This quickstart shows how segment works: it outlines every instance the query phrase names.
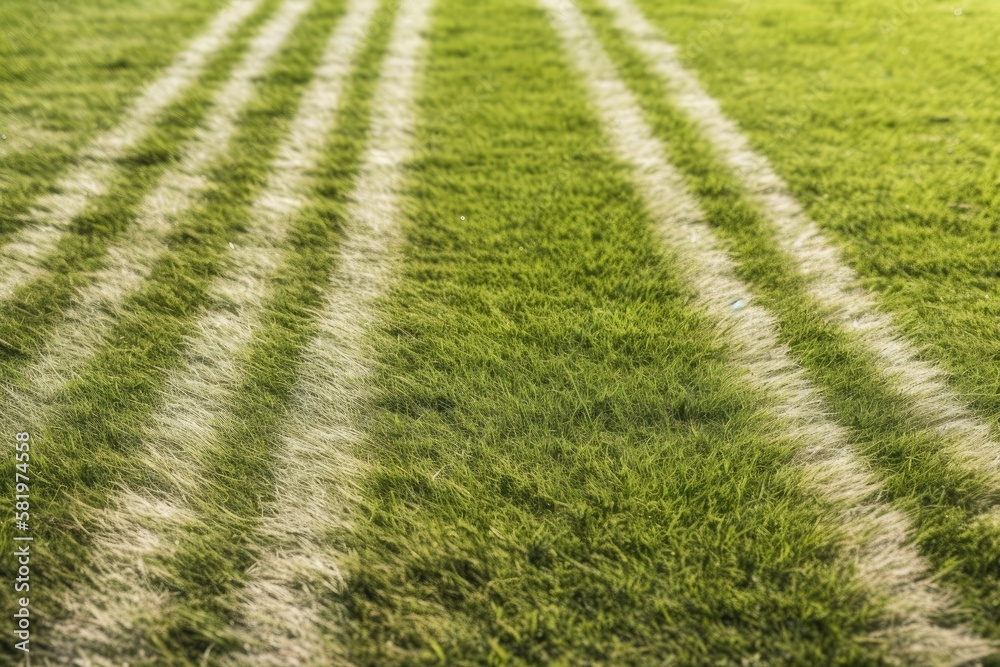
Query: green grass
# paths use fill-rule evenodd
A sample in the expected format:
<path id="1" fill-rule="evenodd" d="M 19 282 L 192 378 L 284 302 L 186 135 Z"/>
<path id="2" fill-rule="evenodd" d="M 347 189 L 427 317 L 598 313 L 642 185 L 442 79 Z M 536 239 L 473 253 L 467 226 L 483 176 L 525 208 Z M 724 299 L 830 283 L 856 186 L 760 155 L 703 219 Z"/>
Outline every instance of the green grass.
<path id="1" fill-rule="evenodd" d="M 996 364 L 1000 342 L 991 333 L 1000 314 L 996 195 L 1000 169 L 997 85 L 997 72 L 988 65 L 1000 56 L 1000 8 L 988 2 L 863 2 L 850 0 L 822 5 L 801 0 L 752 3 L 712 0 L 700 4 L 639 2 L 646 13 L 680 45 L 709 91 L 776 167 L 814 219 L 842 245 L 850 261 L 914 339 L 951 370 L 962 393 L 994 425 L 1000 415 L 1000 373 Z M 701 50 L 695 48 L 697 37 L 730 10 L 734 10 L 724 29 Z"/>
<path id="2" fill-rule="evenodd" d="M 220 271 L 227 242 L 241 229 L 253 196 L 263 184 L 273 152 L 284 132 L 331 32 L 342 15 L 343 2 L 321 2 L 303 20 L 284 53 L 261 86 L 259 96 L 246 113 L 230 154 L 215 169 L 213 179 L 221 185 L 171 239 L 171 253 L 161 262 L 145 290 L 131 300 L 109 343 L 62 398 L 63 415 L 40 436 L 45 452 L 39 462 L 37 512 L 47 518 L 41 533 L 47 541 L 41 553 L 41 609 L 49 626 L 62 613 L 58 604 L 67 583 L 80 577 L 80 564 L 86 562 L 92 525 L 77 515 L 75 506 L 57 507 L 64 493 L 95 508 L 104 505 L 113 483 L 156 484 L 135 460 L 143 422 L 151 417 L 166 371 L 177 365 L 180 342 L 205 302 L 207 283 Z M 152 585 L 176 596 L 164 619 L 134 628 L 134 644 L 146 650 L 146 665 L 194 664 L 208 651 L 219 653 L 238 648 L 229 626 L 235 610 L 235 594 L 254 558 L 253 531 L 274 484 L 271 460 L 277 426 L 281 424 L 288 393 L 295 379 L 299 352 L 312 331 L 312 320 L 330 271 L 345 200 L 364 143 L 370 97 L 387 36 L 387 15 L 382 14 L 359 59 L 316 181 L 317 198 L 291 230 L 289 262 L 276 275 L 276 291 L 243 362 L 250 372 L 234 392 L 220 428 L 219 444 L 207 453 L 212 488 L 194 504 L 202 519 L 185 530 L 183 546 Z"/>
<path id="3" fill-rule="evenodd" d="M 186 140 L 191 138 L 197 125 L 211 108 L 212 97 L 228 76 L 231 69 L 244 52 L 248 41 L 277 4 L 277 0 L 268 0 L 262 4 L 262 8 L 236 32 L 231 43 L 209 62 L 204 73 L 185 95 L 165 110 L 162 119 L 136 147 L 123 158 L 120 171 L 116 172 L 105 196 L 97 198 L 73 223 L 68 234 L 62 238 L 55 254 L 44 261 L 47 273 L 18 289 L 13 298 L 0 303 L 0 377 L 13 380 L 23 365 L 34 357 L 77 291 L 89 281 L 91 272 L 100 267 L 107 248 L 135 220 L 144 197 L 154 190 L 163 174 L 181 159 Z"/>
<path id="4" fill-rule="evenodd" d="M 125 107 L 207 23 L 224 4 L 224 0 L 154 0 L 137 5 L 129 0 L 6 0 L 0 30 L 0 133 L 7 138 L 0 140 L 0 239 L 20 225 L 19 218 L 33 199 L 48 188 L 87 140 L 100 130 L 114 127 Z"/>
<path id="5" fill-rule="evenodd" d="M 0 304 L 0 377 L 6 386 L 24 388 L 27 381 L 21 374 L 25 364 L 44 351 L 44 343 L 77 292 L 89 279 L 89 272 L 101 266 L 103 253 L 111 242 L 134 220 L 142 198 L 152 190 L 166 169 L 179 158 L 178 152 L 203 116 L 212 95 L 242 53 L 248 39 L 277 3 L 265 2 L 262 10 L 239 31 L 230 46 L 222 50 L 190 92 L 166 111 L 163 121 L 151 130 L 150 136 L 124 159 L 125 170 L 118 173 L 108 195 L 99 199 L 75 221 L 71 233 L 64 237 L 56 253 L 49 261 L 50 273 L 19 290 L 13 299 Z M 176 327 L 171 316 L 179 306 L 170 289 L 150 299 L 154 305 L 163 306 L 149 316 L 144 324 L 153 327 L 147 332 L 151 340 L 166 343 L 170 336 L 157 341 L 159 335 Z M 129 424 L 130 414 L 115 415 L 115 409 L 133 402 L 122 400 L 126 385 L 117 387 L 103 413 L 97 412 L 88 416 L 89 421 L 96 421 L 110 413 L 112 417 L 101 428 L 117 433 L 120 423 Z M 3 460 L 3 490 L 13 492 L 13 458 Z M 12 519 L 5 517 L 0 527 L 0 539 L 8 543 L 13 530 Z M 67 470 L 75 470 L 75 463 L 87 464 L 85 457 L 68 457 Z M 149 352 L 158 356 L 157 364 L 169 357 L 168 347 Z M 197 292 L 188 293 L 181 288 L 183 300 L 196 298 Z M 177 276 L 179 269 L 174 265 L 165 274 Z M 192 243 L 199 243 L 198 235 L 187 234 Z M 48 491 L 59 495 L 61 484 Z M 4 572 L 14 563 L 5 559 Z M 194 270 L 194 274 L 205 273 L 202 267 Z"/>
<path id="6" fill-rule="evenodd" d="M 778 251 L 768 222 L 746 201 L 735 178 L 719 165 L 711 150 L 688 121 L 670 105 L 668 92 L 612 29 L 610 18 L 598 10 L 595 1 L 580 2 L 589 8 L 592 20 L 632 89 L 637 93 L 657 134 L 666 141 L 672 159 L 685 172 L 690 188 L 697 194 L 710 222 L 719 230 L 739 263 L 738 274 L 755 288 L 762 304 L 779 318 L 781 337 L 828 397 L 842 424 L 852 430 L 855 448 L 864 454 L 882 479 L 887 497 L 914 518 L 918 543 L 945 579 L 959 588 L 975 612 L 976 627 L 1000 638 L 1000 566 L 1000 525 L 979 518 L 1000 503 L 1000 496 L 985 474 L 964 468 L 949 459 L 941 440 L 929 434 L 901 396 L 890 388 L 875 368 L 873 357 L 839 328 L 824 321 L 822 309 L 807 294 L 792 260 Z"/>
<path id="7" fill-rule="evenodd" d="M 356 551 L 345 601 L 354 617 L 354 664 L 678 664 L 740 664 L 743 656 L 769 663 L 879 664 L 879 647 L 862 642 L 862 634 L 879 626 L 879 614 L 840 561 L 828 511 L 804 492 L 789 465 L 793 449 L 769 427 L 758 399 L 734 376 L 707 323 L 687 306 L 689 296 L 666 266 L 623 169 L 615 165 L 542 13 L 528 1 L 502 3 L 506 30 L 489 30 L 501 3 L 444 0 L 438 11 L 417 145 L 424 147 L 412 167 L 412 212 L 402 282 L 387 303 L 380 370 L 373 382 L 372 444 L 361 456 L 370 463 L 357 527 L 342 538 Z M 446 121 L 463 104 L 461 123 Z M 494 91 L 481 93 L 484 77 Z"/>
<path id="8" fill-rule="evenodd" d="M 47 520 L 37 526 L 40 541 L 38 613 L 51 622 L 59 613 L 58 603 L 68 582 L 79 576 L 79 566 L 85 562 L 90 529 L 87 516 L 80 516 L 79 507 L 64 500 L 68 496 L 91 507 L 102 507 L 115 483 L 141 483 L 143 473 L 134 458 L 144 419 L 150 416 L 166 371 L 178 363 L 178 348 L 204 301 L 207 284 L 218 270 L 228 242 L 241 227 L 254 195 L 262 184 L 275 147 L 297 105 L 299 94 L 306 83 L 331 29 L 340 14 L 341 3 L 320 3 L 306 16 L 262 84 L 257 97 L 243 116 L 242 126 L 228 155 L 214 167 L 213 180 L 220 184 L 181 224 L 170 240 L 170 252 L 162 259 L 142 292 L 129 299 L 120 322 L 108 337 L 108 343 L 60 397 L 61 414 L 36 437 L 38 442 L 33 459 L 36 477 L 32 509 Z M 278 310 L 293 315 L 302 307 L 293 302 L 279 304 Z M 254 406 L 264 409 L 259 395 L 240 394 Z M 292 292 L 304 289 L 293 280 Z M 261 377 L 265 389 L 273 378 Z"/>
<path id="9" fill-rule="evenodd" d="M 368 46 L 361 56 L 315 187 L 322 198 L 302 216 L 293 229 L 288 244 L 293 251 L 275 278 L 276 288 L 259 331 L 246 354 L 247 377 L 237 386 L 220 429 L 219 444 L 210 451 L 207 475 L 212 490 L 198 501 L 199 525 L 191 527 L 185 543 L 172 562 L 165 564 L 170 576 L 156 583 L 175 595 L 177 601 L 169 610 L 168 621 L 145 628 L 149 642 L 156 646 L 149 663 L 158 665 L 197 659 L 211 646 L 218 652 L 243 648 L 230 633 L 229 622 L 238 612 L 234 595 L 257 555 L 254 532 L 280 478 L 275 480 L 273 464 L 278 430 L 283 421 L 287 399 L 297 376 L 301 351 L 314 330 L 314 314 L 319 308 L 332 266 L 344 207 L 365 141 L 371 95 L 388 34 L 388 22 L 380 22 L 370 36 Z M 309 25 L 316 34 L 324 37 L 331 31 L 328 21 Z"/>
<path id="10" fill-rule="evenodd" d="M 867 590 L 846 557 L 836 511 L 817 497 L 794 463 L 797 446 L 731 358 L 726 338 L 696 306 L 623 166 L 615 159 L 585 90 L 536 0 L 437 0 L 420 91 L 414 157 L 406 164 L 403 253 L 371 336 L 375 355 L 355 454 L 363 463 L 351 525 L 326 536 L 346 556 L 344 589 L 300 592 L 324 604 L 353 665 L 897 665 L 878 636 L 890 622 L 878 591 Z M 995 185 L 998 181 L 995 82 L 999 10 L 982 0 L 955 7 L 928 0 L 911 5 L 884 0 L 640 2 L 776 170 L 916 343 L 955 374 L 955 388 L 993 425 L 1000 416 Z M 94 558 L 101 515 L 121 486 L 156 493 L 166 481 L 143 463 L 142 439 L 199 318 L 212 308 L 209 286 L 229 265 L 228 244 L 244 232 L 274 155 L 347 0 L 317 0 L 262 79 L 228 151 L 210 166 L 211 187 L 179 221 L 149 279 L 126 301 L 103 344 L 58 397 L 56 413 L 32 433 L 33 640 L 42 660 L 68 593 Z M 159 617 L 139 620 L 127 641 L 106 648 L 106 657 L 136 665 L 220 665 L 241 653 L 239 594 L 260 554 L 281 547 L 257 532 L 276 495 L 279 437 L 335 264 L 346 210 L 368 138 L 372 97 L 386 52 L 396 0 L 387 0 L 352 73 L 306 209 L 294 221 L 270 296 L 238 362 L 244 370 L 213 426 L 217 437 L 197 458 L 207 481 L 199 493 L 177 500 L 197 517 L 174 532 L 178 550 L 149 555 L 150 586 L 170 597 Z M 777 317 L 781 338 L 810 375 L 882 486 L 880 497 L 912 518 L 918 547 L 963 606 L 953 618 L 1000 640 L 1000 492 L 986 474 L 958 466 L 850 334 L 830 325 L 742 188 L 594 0 L 578 2 L 760 303 Z M 30 203 L 50 188 L 90 137 L 116 124 L 125 105 L 222 6 L 221 0 L 8 0 L 0 26 L 0 166 L 0 239 L 10 237 Z M 17 391 L 71 304 L 210 110 L 210 101 L 279 0 L 267 0 L 121 163 L 109 190 L 76 219 L 42 276 L 0 304 L 0 383 Z M 12 524 L 0 521 L 0 581 L 13 580 Z M 0 464 L 1 488 L 10 497 L 13 460 Z M 0 664 L 16 663 L 5 640 Z"/>

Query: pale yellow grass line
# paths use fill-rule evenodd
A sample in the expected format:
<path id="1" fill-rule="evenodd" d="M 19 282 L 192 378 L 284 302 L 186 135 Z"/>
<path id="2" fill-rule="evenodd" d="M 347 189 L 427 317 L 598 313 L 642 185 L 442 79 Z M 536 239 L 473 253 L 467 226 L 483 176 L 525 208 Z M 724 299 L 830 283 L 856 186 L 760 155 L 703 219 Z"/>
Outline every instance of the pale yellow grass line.
<path id="1" fill-rule="evenodd" d="M 242 60 L 214 98 L 214 106 L 185 147 L 181 163 L 165 173 L 155 190 L 148 195 L 140 207 L 137 218 L 109 249 L 102 268 L 93 274 L 67 311 L 45 346 L 24 370 L 25 386 L 8 390 L 8 399 L 0 407 L 0 424 L 10 427 L 38 429 L 51 414 L 59 392 L 105 342 L 105 337 L 116 321 L 122 304 L 142 286 L 166 248 L 166 236 L 180 217 L 196 203 L 207 184 L 206 177 L 211 163 L 225 152 L 236 129 L 240 114 L 252 98 L 256 84 L 313 0 L 286 0 L 255 36 Z"/>
<path id="2" fill-rule="evenodd" d="M 581 12 L 567 0 L 538 0 L 547 9 L 571 59 L 583 79 L 619 158 L 629 165 L 667 248 L 675 252 L 677 265 L 694 289 L 697 301 L 727 335 L 734 356 L 752 385 L 775 400 L 775 414 L 785 426 L 785 435 L 802 444 L 796 458 L 813 487 L 836 508 L 847 538 L 845 546 L 861 580 L 878 596 L 885 600 L 891 624 L 874 638 L 888 645 L 894 653 L 912 665 L 950 665 L 988 655 L 994 648 L 961 626 L 944 627 L 937 622 L 954 608 L 949 595 L 928 580 L 927 565 L 911 543 L 907 517 L 878 501 L 878 485 L 863 463 L 853 454 L 846 431 L 827 417 L 828 409 L 818 392 L 778 339 L 774 316 L 753 302 L 749 288 L 737 278 L 731 258 L 726 254 L 679 173 L 667 160 L 665 148 L 645 121 L 639 103 L 625 85 Z"/>
<path id="3" fill-rule="evenodd" d="M 238 664 L 286 666 L 347 664 L 340 642 L 339 612 L 323 602 L 324 592 L 342 587 L 341 554 L 329 541 L 330 531 L 348 524 L 359 466 L 351 451 L 361 438 L 358 413 L 368 367 L 365 334 L 376 317 L 375 303 L 391 282 L 397 249 L 401 241 L 399 196 L 403 185 L 403 165 L 410 153 L 417 84 L 426 44 L 423 35 L 434 0 L 406 0 L 397 17 L 372 106 L 373 114 L 370 138 L 347 214 L 347 229 L 318 322 L 318 333 L 309 345 L 292 404 L 292 412 L 282 434 L 274 502 L 262 525 L 262 535 L 269 546 L 251 570 L 252 578 L 242 593 L 247 651 L 235 660 Z"/>
<path id="4" fill-rule="evenodd" d="M 42 264 L 52 253 L 73 220 L 83 212 L 91 199 L 105 194 L 117 162 L 144 137 L 163 110 L 180 96 L 200 75 L 209 59 L 227 44 L 231 35 L 261 4 L 261 0 L 233 0 L 213 21 L 206 31 L 189 44 L 174 61 L 129 107 L 116 127 L 95 137 L 76 157 L 77 164 L 59 179 L 53 192 L 40 197 L 28 214 L 24 225 L 7 244 L 0 249 L 0 299 L 9 298 L 17 289 L 43 273 Z"/>
<path id="5" fill-rule="evenodd" d="M 182 534 L 182 527 L 196 525 L 199 516 L 171 500 L 153 498 L 122 489 L 115 502 L 130 507 L 128 512 L 107 511 L 102 515 L 101 534 L 96 543 L 96 553 L 108 559 L 108 567 L 100 566 L 93 574 L 101 578 L 101 587 L 87 592 L 113 596 L 114 603 L 110 604 L 78 594 L 70 595 L 64 608 L 69 617 L 51 629 L 46 657 L 57 663 L 85 667 L 114 667 L 149 658 L 142 637 L 143 620 L 149 620 L 170 603 L 169 594 L 157 588 L 153 582 L 170 575 L 165 565 L 179 546 L 179 541 L 173 541 L 173 536 Z M 128 539 L 113 539 L 114 535 L 128 536 Z M 151 553 L 157 554 L 158 560 L 148 558 Z M 86 590 L 82 580 L 78 584 L 81 590 Z"/>
<path id="6" fill-rule="evenodd" d="M 83 664 L 101 664 L 109 659 L 138 658 L 142 625 L 155 624 L 167 609 L 171 598 L 150 584 L 148 573 L 169 560 L 176 543 L 184 537 L 181 527 L 200 519 L 191 502 L 205 487 L 203 459 L 217 442 L 217 425 L 224 419 L 226 406 L 245 371 L 240 364 L 270 297 L 275 270 L 287 259 L 286 236 L 290 225 L 304 205 L 351 70 L 379 4 L 379 0 L 353 0 L 332 35 L 271 168 L 268 183 L 257 198 L 246 230 L 233 245 L 227 270 L 210 285 L 210 306 L 196 323 L 196 333 L 186 340 L 184 364 L 168 377 L 160 396 L 162 405 L 142 438 L 143 463 L 160 482 L 157 498 L 123 489 L 99 519 L 101 530 L 96 539 L 94 565 L 85 583 L 75 587 L 67 602 L 68 618 L 55 630 L 57 653 Z"/>
<path id="7" fill-rule="evenodd" d="M 1000 443 L 991 437 L 990 428 L 956 393 L 942 368 L 921 358 L 914 346 L 902 335 L 890 314 L 880 309 L 875 296 L 860 285 L 857 274 L 805 212 L 784 181 L 763 156 L 755 152 L 736 124 L 726 117 L 717 102 L 701 86 L 695 74 L 682 66 L 676 46 L 668 43 L 631 0 L 601 0 L 613 15 L 617 27 L 629 38 L 654 70 L 671 88 L 673 102 L 694 121 L 722 159 L 735 172 L 748 194 L 777 229 L 777 242 L 782 251 L 793 258 L 809 286 L 809 291 L 829 314 L 829 318 L 861 341 L 875 355 L 881 371 L 911 402 L 916 414 L 949 443 L 950 451 L 972 469 L 987 473 L 1000 482 Z"/>

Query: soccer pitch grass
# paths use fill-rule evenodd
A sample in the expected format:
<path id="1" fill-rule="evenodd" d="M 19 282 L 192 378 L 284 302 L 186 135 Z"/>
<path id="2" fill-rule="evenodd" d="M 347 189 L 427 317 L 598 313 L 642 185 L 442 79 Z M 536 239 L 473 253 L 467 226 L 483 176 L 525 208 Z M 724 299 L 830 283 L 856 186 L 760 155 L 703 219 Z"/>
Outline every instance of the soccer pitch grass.
<path id="1" fill-rule="evenodd" d="M 0 374 L 5 452 L 0 468 L 8 510 L 0 523 L 3 663 L 89 665 L 1000 665 L 1000 288 L 997 284 L 998 101 L 992 65 L 1000 54 L 1000 9 L 988 3 L 890 2 L 553 0 L 9 0 L 0 11 Z"/>

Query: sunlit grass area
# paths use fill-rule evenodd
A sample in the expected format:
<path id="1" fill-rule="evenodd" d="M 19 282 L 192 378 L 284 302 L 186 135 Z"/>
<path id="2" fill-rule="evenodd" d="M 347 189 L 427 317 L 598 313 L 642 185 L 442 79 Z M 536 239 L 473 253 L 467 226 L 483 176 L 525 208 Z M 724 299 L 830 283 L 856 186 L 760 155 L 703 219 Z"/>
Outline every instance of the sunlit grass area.
<path id="1" fill-rule="evenodd" d="M 646 0 L 10 0 L 0 20 L 0 421 L 10 448 L 0 466 L 10 509 L 1 523 L 4 634 L 0 663 L 152 665 L 988 665 L 1000 639 L 1000 460 L 996 261 L 997 108 L 993 94 L 1000 11 L 985 2 L 663 2 Z M 30 566 L 13 555 L 30 544 Z"/>

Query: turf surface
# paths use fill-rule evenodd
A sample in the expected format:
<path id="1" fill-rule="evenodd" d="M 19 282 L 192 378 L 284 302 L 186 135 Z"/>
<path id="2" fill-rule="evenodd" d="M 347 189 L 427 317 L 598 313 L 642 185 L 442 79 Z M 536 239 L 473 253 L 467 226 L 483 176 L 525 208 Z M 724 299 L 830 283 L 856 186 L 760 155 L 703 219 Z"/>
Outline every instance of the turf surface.
<path id="1" fill-rule="evenodd" d="M 293 593 L 341 630 L 321 640 L 353 665 L 900 665 L 884 638 L 894 622 L 882 594 L 849 559 L 852 538 L 794 461 L 801 445 L 734 361 L 732 342 L 698 307 L 674 260 L 679 248 L 664 248 L 627 168 L 619 163 L 546 14 L 535 0 L 437 0 L 419 78 L 413 157 L 405 161 L 401 255 L 366 336 L 372 368 L 355 428 L 359 476 L 326 479 L 332 497 L 351 489 L 350 523 L 322 537 L 339 552 L 339 586 L 315 590 L 303 579 Z M 1000 375 L 997 359 L 996 204 L 995 60 L 998 10 L 984 1 L 956 7 L 937 2 L 655 2 L 636 2 L 780 175 L 926 360 L 946 368 L 951 388 L 996 432 Z M 198 322 L 217 307 L 208 297 L 246 223 L 329 35 L 352 7 L 348 0 L 316 0 L 260 78 L 232 141 L 204 170 L 209 187 L 180 215 L 142 288 L 105 313 L 113 324 L 31 424 L 5 407 L 4 424 L 32 431 L 32 647 L 39 661 L 66 659 L 54 629 L 75 613 L 70 601 L 99 555 L 103 512 L 124 488 L 155 492 L 170 471 L 150 471 L 142 462 L 142 441 Z M 237 355 L 243 374 L 231 385 L 209 444 L 197 456 L 204 487 L 184 498 L 195 518 L 159 535 L 177 548 L 149 552 L 141 584 L 165 601 L 156 617 L 117 618 L 125 633 L 86 641 L 89 658 L 136 665 L 245 664 L 240 598 L 272 544 L 258 532 L 283 488 L 278 466 L 281 437 L 343 241 L 344 220 L 368 144 L 372 105 L 401 1 L 386 0 L 366 33 L 306 206 L 290 223 L 287 261 L 276 268 L 261 315 Z M 930 620 L 1000 642 L 1000 490 L 991 472 L 964 464 L 849 329 L 829 321 L 791 258 L 781 252 L 770 221 L 598 0 L 576 0 L 754 296 L 777 320 L 780 339 L 816 385 L 878 485 L 877 497 L 909 520 L 914 544 L 956 604 Z M 32 202 L 51 190 L 89 139 L 119 123 L 126 107 L 226 4 L 215 0 L 9 1 L 0 24 L 0 242 L 26 227 Z M 211 113 L 214 98 L 282 2 L 265 0 L 116 166 L 109 188 L 78 215 L 39 275 L 0 303 L 0 380 L 9 396 L 31 398 L 37 369 L 84 290 L 100 282 L 100 270 Z M 17 576 L 8 517 L 0 525 L 3 587 Z M 13 496 L 14 456 L 1 463 L 4 494 Z M 0 661 L 21 662 L 7 637 Z M 3 596 L 3 615 L 9 619 L 17 599 Z"/>
<path id="2" fill-rule="evenodd" d="M 641 96 L 650 121 L 672 149 L 671 157 L 686 173 L 691 189 L 698 193 L 711 223 L 723 234 L 740 266 L 739 274 L 755 288 L 764 305 L 780 318 L 782 337 L 817 383 L 825 390 L 844 426 L 852 429 L 857 447 L 883 477 L 887 493 L 914 516 L 923 550 L 965 591 L 984 614 L 980 621 L 992 633 L 998 632 L 996 598 L 1000 536 L 990 514 L 1000 498 L 988 479 L 950 460 L 943 440 L 927 430 L 906 402 L 875 369 L 871 356 L 842 328 L 823 319 L 823 311 L 806 292 L 792 260 L 778 250 L 770 225 L 741 191 L 735 176 L 726 170 L 690 123 L 670 104 L 670 94 L 610 27 L 609 17 L 588 0 L 592 16 L 633 89 Z"/>

